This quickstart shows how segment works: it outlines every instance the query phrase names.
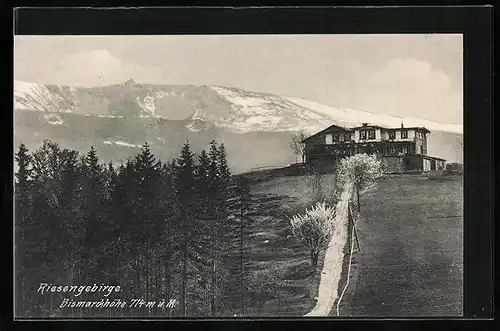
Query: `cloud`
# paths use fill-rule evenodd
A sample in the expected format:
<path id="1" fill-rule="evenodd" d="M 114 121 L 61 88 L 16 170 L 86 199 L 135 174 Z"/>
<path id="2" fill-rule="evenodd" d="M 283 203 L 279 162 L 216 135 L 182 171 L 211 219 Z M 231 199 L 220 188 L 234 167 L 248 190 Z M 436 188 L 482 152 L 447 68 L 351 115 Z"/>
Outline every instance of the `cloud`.
<path id="1" fill-rule="evenodd" d="M 144 66 L 140 66 L 133 63 L 126 63 L 105 49 L 95 49 L 70 53 L 63 56 L 52 68 L 45 70 L 45 81 L 51 81 L 59 84 L 77 86 L 84 86 L 88 87 L 114 84 L 123 82 L 131 78 L 137 80 L 137 77 L 144 77 L 153 72 L 152 68 Z"/>
<path id="2" fill-rule="evenodd" d="M 337 103 L 337 106 L 343 106 L 399 116 L 427 118 L 446 123 L 462 123 L 463 109 L 461 93 L 453 92 L 450 79 L 443 71 L 433 69 L 429 62 L 413 58 L 404 58 L 398 57 L 390 60 L 384 64 L 376 68 L 352 61 L 342 70 L 349 78 L 345 83 L 336 85 L 335 90 L 331 98 L 333 103 Z"/>
<path id="3" fill-rule="evenodd" d="M 375 71 L 372 78 L 372 82 L 378 92 L 388 99 L 392 99 L 393 111 L 401 111 L 398 109 L 406 108 L 405 112 L 412 114 L 428 114 L 444 122 L 462 122 L 463 109 L 461 94 L 451 91 L 451 83 L 449 78 L 442 70 L 434 70 L 428 62 L 419 60 L 412 58 L 396 58 L 389 61 L 380 71 Z"/>
<path id="4" fill-rule="evenodd" d="M 98 50 L 92 50 L 68 55 L 63 59 L 61 64 L 63 68 L 70 69 L 79 68 L 85 68 L 84 72 L 91 75 L 103 73 L 103 74 L 111 72 L 122 69 L 122 61 L 115 57 L 108 51 L 104 49 Z"/>
<path id="5" fill-rule="evenodd" d="M 400 116 L 418 116 L 447 123 L 462 122 L 462 75 L 463 51 L 462 36 L 437 35 L 355 35 L 217 36 L 55 36 L 48 37 L 16 36 L 15 51 L 15 79 L 39 83 L 84 86 L 99 86 L 120 83 L 131 78 L 138 82 L 158 84 L 209 84 L 234 86 L 252 91 L 272 93 L 308 99 L 338 107 L 354 108 Z"/>

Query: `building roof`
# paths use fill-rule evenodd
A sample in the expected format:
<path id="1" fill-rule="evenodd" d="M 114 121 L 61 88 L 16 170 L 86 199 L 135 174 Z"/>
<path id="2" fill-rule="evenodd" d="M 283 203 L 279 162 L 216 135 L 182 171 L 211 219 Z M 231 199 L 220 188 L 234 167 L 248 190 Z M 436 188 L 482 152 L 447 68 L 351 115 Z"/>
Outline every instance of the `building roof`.
<path id="1" fill-rule="evenodd" d="M 349 132 L 353 129 L 344 127 L 337 125 L 330 125 L 330 126 L 312 135 L 301 141 L 302 143 L 307 141 L 317 136 L 318 135 L 328 131 L 335 128 L 339 129 L 343 131 Z"/>
<path id="2" fill-rule="evenodd" d="M 435 157 L 427 155 L 423 155 L 423 158 L 438 160 L 442 161 L 446 161 L 447 160 L 442 158 L 436 157 Z"/>
<path id="3" fill-rule="evenodd" d="M 332 125 L 316 133 L 301 141 L 302 143 L 307 141 L 317 136 L 318 135 L 328 131 L 335 128 L 342 130 L 342 131 L 351 132 L 351 131 L 363 128 L 378 128 L 391 131 L 393 130 L 410 129 L 414 130 L 423 131 L 427 133 L 431 133 L 430 132 L 427 128 L 423 127 L 402 127 L 390 128 L 377 125 L 373 125 L 367 124 L 366 125 L 347 128 L 348 127 L 344 127 L 337 125 Z"/>
<path id="4" fill-rule="evenodd" d="M 407 129 L 405 130 L 411 129 L 415 130 L 424 131 L 428 133 L 430 133 L 430 132 L 427 128 L 423 127 L 403 127 L 405 126 L 399 127 L 383 127 L 383 126 L 367 124 L 367 125 L 353 127 L 352 130 L 365 128 L 378 128 L 390 131 L 395 130 Z"/>
<path id="5" fill-rule="evenodd" d="M 390 130 L 394 130 L 409 129 L 421 131 L 425 131 L 426 133 L 430 133 L 430 132 L 427 128 L 423 127 L 399 127 L 397 128 L 385 128 L 383 129 Z"/>
<path id="6" fill-rule="evenodd" d="M 366 125 L 361 126 L 357 126 L 350 129 L 353 130 L 365 128 L 374 128 L 387 129 L 385 130 L 389 129 L 386 127 L 384 127 L 377 125 L 366 124 Z"/>

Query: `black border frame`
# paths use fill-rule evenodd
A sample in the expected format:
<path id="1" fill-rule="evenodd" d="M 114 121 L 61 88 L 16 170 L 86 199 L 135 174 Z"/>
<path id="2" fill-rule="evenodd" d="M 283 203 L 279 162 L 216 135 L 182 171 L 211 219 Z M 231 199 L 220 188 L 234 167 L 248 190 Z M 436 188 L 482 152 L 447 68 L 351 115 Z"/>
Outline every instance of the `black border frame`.
<path id="1" fill-rule="evenodd" d="M 14 14 L 15 35 L 88 34 L 115 35 L 133 34 L 137 35 L 152 34 L 328 34 L 351 33 L 463 33 L 464 43 L 464 170 L 464 318 L 493 318 L 493 181 L 493 100 L 492 17 L 493 11 L 491 6 L 465 6 L 457 7 L 434 6 L 430 7 L 354 7 L 246 8 L 184 7 L 100 9 L 84 8 L 16 8 Z M 6 179 L 2 209 L 6 216 L 4 220 L 12 219 L 13 164 L 5 164 L 2 179 Z M 314 322 L 319 319 L 286 318 L 300 325 L 303 321 Z M 10 223 L 4 232 L 10 244 L 12 229 Z M 10 146 L 5 159 L 12 161 L 13 150 Z M 11 130 L 12 117 L 5 121 Z M 339 320 L 336 318 L 321 318 L 322 321 Z M 8 107 L 12 108 L 12 97 L 11 93 Z M 5 316 L 2 322 L 9 322 L 10 317 Z M 277 319 L 269 318 L 274 324 Z M 254 319 L 241 319 L 247 321 Z"/>

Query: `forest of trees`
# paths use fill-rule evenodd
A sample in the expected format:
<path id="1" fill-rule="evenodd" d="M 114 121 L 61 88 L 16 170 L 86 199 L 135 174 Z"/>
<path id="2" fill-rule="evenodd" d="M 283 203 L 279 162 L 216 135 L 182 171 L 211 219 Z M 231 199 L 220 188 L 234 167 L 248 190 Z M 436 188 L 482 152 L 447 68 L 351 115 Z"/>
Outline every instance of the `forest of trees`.
<path id="1" fill-rule="evenodd" d="M 17 167 L 15 189 L 16 249 L 16 315 L 33 316 L 187 316 L 214 316 L 244 314 L 247 297 L 248 257 L 244 241 L 252 227 L 252 197 L 247 182 L 241 177 L 236 180 L 230 173 L 223 144 L 212 141 L 209 148 L 195 156 L 188 143 L 184 145 L 178 158 L 164 162 L 155 157 L 146 142 L 138 155 L 124 164 L 102 164 L 93 146 L 83 155 L 73 150 L 65 149 L 50 141 L 45 141 L 38 150 L 31 152 L 22 144 L 15 155 Z M 111 294 L 109 298 L 157 300 L 174 298 L 179 301 L 175 309 L 60 309 L 56 308 L 67 295 L 56 293 L 41 295 L 36 292 L 40 282 L 62 285 L 120 285 L 120 295 Z M 96 300 L 102 298 L 102 294 L 85 293 L 77 300 Z"/>

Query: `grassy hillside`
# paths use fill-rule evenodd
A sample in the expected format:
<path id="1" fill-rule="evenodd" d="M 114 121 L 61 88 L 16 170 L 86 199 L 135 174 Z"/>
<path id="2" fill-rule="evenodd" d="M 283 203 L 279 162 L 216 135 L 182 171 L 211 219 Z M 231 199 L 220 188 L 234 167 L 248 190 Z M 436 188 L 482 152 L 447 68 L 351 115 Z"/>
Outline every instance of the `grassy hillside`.
<path id="1" fill-rule="evenodd" d="M 463 273 L 463 188 L 462 177 L 454 176 L 429 180 L 425 176 L 411 175 L 386 177 L 380 184 L 378 189 L 362 199 L 362 214 L 358 224 L 358 231 L 361 251 L 353 255 L 353 264 L 349 287 L 342 302 L 340 312 L 342 316 L 458 316 L 462 314 Z M 345 276 L 340 286 L 343 290 L 346 280 Z M 347 260 L 343 270 L 347 271 Z"/>
<path id="2" fill-rule="evenodd" d="M 269 294 L 260 301 L 253 301 L 246 310 L 246 316 L 302 316 L 311 310 L 315 303 L 322 265 L 322 256 L 317 270 L 313 270 L 310 266 L 310 259 L 308 250 L 302 246 L 293 238 L 288 221 L 288 217 L 303 210 L 310 205 L 313 188 L 312 179 L 305 176 L 291 176 L 268 178 L 269 170 L 250 175 L 252 183 L 252 194 L 278 200 L 275 210 L 269 210 L 269 215 L 255 218 L 258 230 L 249 238 L 250 260 L 250 267 L 254 276 L 260 275 L 265 279 L 271 279 L 276 272 L 281 275 L 277 282 L 282 282 L 284 288 L 279 303 L 276 295 Z M 323 178 L 325 190 L 333 190 L 335 179 L 333 175 L 328 175 Z M 250 297 L 256 297 L 259 285 L 250 284 Z"/>

